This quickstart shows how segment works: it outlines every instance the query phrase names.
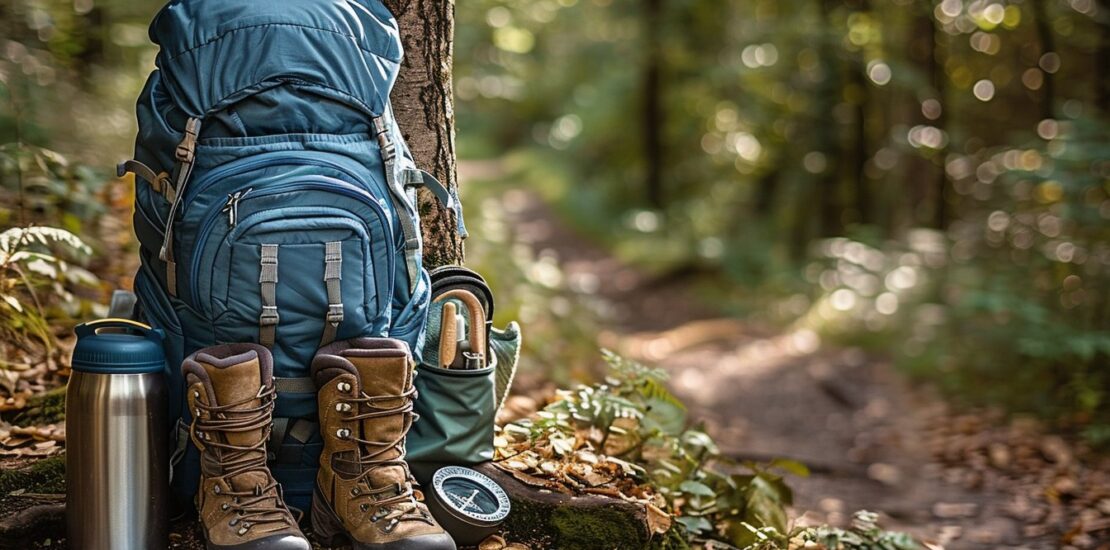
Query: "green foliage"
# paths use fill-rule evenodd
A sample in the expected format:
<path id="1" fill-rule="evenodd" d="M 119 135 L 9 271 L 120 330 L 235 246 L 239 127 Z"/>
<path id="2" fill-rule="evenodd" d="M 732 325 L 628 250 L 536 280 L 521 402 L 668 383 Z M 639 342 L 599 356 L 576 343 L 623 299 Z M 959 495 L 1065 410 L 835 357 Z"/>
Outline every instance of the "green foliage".
<path id="1" fill-rule="evenodd" d="M 789 525 L 787 509 L 792 503 L 792 492 L 784 479 L 784 475 L 808 476 L 808 469 L 801 463 L 780 458 L 766 464 L 738 463 L 721 454 L 716 442 L 699 427 L 688 427 L 685 405 L 666 388 L 667 373 L 602 350 L 609 369 L 605 382 L 560 392 L 557 400 L 532 417 L 504 427 L 510 431 L 523 431 L 534 441 L 549 443 L 557 456 L 572 456 L 581 437 L 586 437 L 594 448 L 626 465 L 628 470 L 656 490 L 690 542 L 709 548 L 740 548 L 758 550 L 797 548 L 808 541 L 824 544 L 830 550 L 920 550 L 909 536 L 879 530 L 874 514 L 859 512 L 851 530 L 845 531 L 829 527 L 800 528 Z"/>
<path id="2" fill-rule="evenodd" d="M 810 325 L 825 334 L 889 352 L 904 366 L 959 396 L 1041 413 L 1085 432 L 1092 441 L 1107 441 L 1110 404 L 1110 303 L 1107 299 L 1110 231 L 1109 93 L 1096 67 L 1105 55 L 1105 6 L 1086 2 L 855 2 L 800 0 L 739 2 L 534 1 L 481 0 L 459 11 L 458 51 L 472 52 L 456 70 L 463 155 L 484 156 L 509 149 L 509 178 L 542 192 L 571 223 L 642 269 L 664 273 L 705 273 L 712 300 L 732 313 Z M 652 203 L 652 170 L 661 171 L 663 202 Z M 651 148 L 651 128 L 659 129 L 661 152 Z M 908 288 L 887 288 L 887 282 L 915 278 Z M 651 97 L 660 98 L 660 109 L 647 108 Z"/>
<path id="3" fill-rule="evenodd" d="M 76 234 L 89 234 L 95 227 L 95 222 L 107 209 L 96 198 L 108 180 L 86 166 L 70 162 L 65 156 L 49 149 L 18 143 L 0 144 L 0 200 L 0 226 L 27 225 L 32 223 L 54 225 Z"/>
<path id="4" fill-rule="evenodd" d="M 47 227 L 34 226 L 26 228 L 13 228 L 0 232 L 0 339 L 26 351 L 36 343 L 50 354 L 55 347 L 50 321 L 80 315 L 85 304 L 70 290 L 94 285 L 98 279 L 86 270 L 67 261 L 67 257 L 87 257 L 92 251 L 81 239 L 65 230 Z M 0 367 L 13 366 L 6 347 L 0 347 Z"/>
<path id="5" fill-rule="evenodd" d="M 955 394 L 972 400 L 999 403 L 1020 411 L 1037 412 L 1083 430 L 1093 442 L 1105 442 L 1105 426 L 1110 425 L 1110 305 L 1103 290 L 1110 287 L 1110 226 L 1106 221 L 1110 192 L 1101 176 L 1087 168 L 1105 165 L 1110 156 L 1110 140 L 1105 130 L 1081 119 L 1056 125 L 1053 139 L 1024 148 L 1003 147 L 952 159 L 958 170 L 996 173 L 990 185 L 968 180 L 972 193 L 964 198 L 969 214 L 947 232 L 916 230 L 902 238 L 873 246 L 857 240 L 833 239 L 814 247 L 820 259 L 806 270 L 819 292 L 804 322 L 830 336 L 869 345 L 888 352 L 913 373 L 938 381 Z"/>
<path id="6" fill-rule="evenodd" d="M 693 540 L 723 538 L 740 545 L 751 539 L 751 531 L 740 526 L 744 523 L 786 531 L 787 524 L 785 507 L 790 505 L 793 494 L 776 471 L 789 471 L 802 475 L 807 473 L 803 465 L 787 461 L 779 461 L 766 466 L 734 464 L 721 454 L 715 442 L 700 429 L 686 426 L 685 406 L 665 387 L 666 375 L 662 370 L 646 367 L 604 350 L 610 369 L 606 382 L 561 392 L 557 401 L 545 408 L 535 420 L 522 421 L 521 425 L 532 432 L 533 438 L 544 437 L 551 441 L 557 452 L 570 453 L 576 435 L 586 431 L 595 447 L 609 455 L 629 462 L 630 467 L 661 494 L 678 521 Z"/>
<path id="7" fill-rule="evenodd" d="M 747 550 L 787 550 L 799 548 L 817 548 L 823 550 L 924 550 L 924 546 L 905 533 L 883 531 L 878 524 L 878 515 L 867 510 L 854 513 L 851 528 L 843 529 L 827 526 L 797 528 L 785 535 L 776 530 L 751 528 L 756 541 L 744 547 Z"/>

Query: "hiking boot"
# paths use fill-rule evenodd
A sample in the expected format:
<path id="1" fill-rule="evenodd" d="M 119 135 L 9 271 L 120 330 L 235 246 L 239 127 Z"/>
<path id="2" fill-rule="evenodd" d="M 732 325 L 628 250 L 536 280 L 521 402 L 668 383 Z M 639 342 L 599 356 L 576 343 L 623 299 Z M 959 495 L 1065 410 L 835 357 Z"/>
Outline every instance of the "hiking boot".
<path id="1" fill-rule="evenodd" d="M 281 490 L 267 466 L 265 445 L 270 433 L 274 398 L 271 355 L 266 348 L 253 344 L 226 344 L 202 349 L 185 360 L 182 369 L 187 387 L 187 400 L 193 419 L 190 430 L 192 440 L 200 451 L 201 475 L 196 501 L 208 550 L 311 550 L 310 545 L 283 501 Z"/>
<path id="2" fill-rule="evenodd" d="M 355 550 L 456 550 L 452 538 L 437 524 L 413 486 L 414 481 L 405 461 L 405 437 L 415 417 L 412 411 L 415 394 L 413 385 L 414 367 L 406 344 L 399 340 L 384 338 L 357 338 L 331 344 L 319 350 L 312 362 L 312 373 L 318 392 L 320 432 L 324 442 L 313 500 L 312 517 L 313 532 L 326 544 L 337 545 L 349 539 Z"/>

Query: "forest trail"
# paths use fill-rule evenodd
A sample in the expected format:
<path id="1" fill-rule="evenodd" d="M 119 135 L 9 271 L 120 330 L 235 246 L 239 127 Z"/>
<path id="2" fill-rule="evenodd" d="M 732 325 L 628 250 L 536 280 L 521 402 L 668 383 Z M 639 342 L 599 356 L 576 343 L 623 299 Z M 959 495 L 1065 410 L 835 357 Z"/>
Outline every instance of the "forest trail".
<path id="1" fill-rule="evenodd" d="M 855 510 L 882 511 L 884 527 L 906 531 L 946 549 L 1056 548 L 1049 537 L 1023 538 L 1023 524 L 1004 512 L 1013 500 L 1009 493 L 983 487 L 969 488 L 961 468 L 948 468 L 932 460 L 929 444 L 941 436 L 935 426 L 951 420 L 942 401 L 910 386 L 890 366 L 857 350 L 827 349 L 809 332 L 776 334 L 721 316 L 698 302 L 682 281 L 654 282 L 566 226 L 535 192 L 513 189 L 499 198 L 517 240 L 547 254 L 555 253 L 567 279 L 587 277 L 600 281 L 596 298 L 607 301 L 611 316 L 604 325 L 614 333 L 601 335 L 602 342 L 631 357 L 666 368 L 672 376 L 671 388 L 688 404 L 692 418 L 702 419 L 726 455 L 762 461 L 778 457 L 800 460 L 812 469 L 810 477 L 788 479 L 795 492 L 795 508 L 801 522 L 846 525 Z"/>

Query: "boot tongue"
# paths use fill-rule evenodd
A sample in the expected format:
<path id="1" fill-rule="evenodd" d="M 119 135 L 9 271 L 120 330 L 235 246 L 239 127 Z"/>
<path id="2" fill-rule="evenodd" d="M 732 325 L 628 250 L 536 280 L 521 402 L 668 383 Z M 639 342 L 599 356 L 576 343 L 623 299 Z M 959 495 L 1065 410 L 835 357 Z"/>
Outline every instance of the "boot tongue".
<path id="1" fill-rule="evenodd" d="M 377 400 L 372 407 L 366 406 L 363 412 L 403 407 L 411 401 L 411 397 L 399 397 L 412 387 L 413 370 L 406 351 L 398 349 L 363 349 L 352 348 L 341 353 L 355 367 L 358 372 L 362 392 L 370 397 L 395 398 Z M 399 439 L 405 431 L 405 413 L 399 413 L 363 420 L 361 427 L 362 433 L 361 438 L 369 441 L 387 443 Z M 371 485 L 376 488 L 406 481 L 408 476 L 404 467 L 396 465 L 373 467 L 368 475 Z M 372 454 L 380 452 L 373 460 L 380 461 L 401 458 L 401 451 L 396 447 L 386 449 L 384 445 L 366 445 L 363 452 Z"/>
<path id="2" fill-rule="evenodd" d="M 244 353 L 241 360 L 226 366 L 218 366 L 199 361 L 209 376 L 214 398 L 218 398 L 217 406 L 242 402 L 228 410 L 246 410 L 262 406 L 262 401 L 256 397 L 264 386 L 269 386 L 272 382 L 261 369 L 257 352 L 252 350 Z M 228 479 L 235 491 L 250 491 L 267 484 L 267 477 L 263 472 L 247 471 Z M 228 444 L 243 447 L 252 446 L 264 437 L 264 427 L 247 431 L 221 432 Z M 265 451 L 263 447 L 256 452 L 261 463 L 265 461 Z M 242 415 L 228 414 L 228 418 L 237 418 Z"/>

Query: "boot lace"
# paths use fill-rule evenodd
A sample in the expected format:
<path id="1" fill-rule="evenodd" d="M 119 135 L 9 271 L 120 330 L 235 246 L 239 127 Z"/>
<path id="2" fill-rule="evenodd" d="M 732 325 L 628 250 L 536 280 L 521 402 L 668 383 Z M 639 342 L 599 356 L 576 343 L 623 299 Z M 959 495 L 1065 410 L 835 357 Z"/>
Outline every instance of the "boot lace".
<path id="1" fill-rule="evenodd" d="M 267 468 L 265 446 L 272 428 L 271 415 L 274 405 L 274 388 L 262 387 L 256 395 L 225 405 L 209 406 L 197 400 L 195 404 L 199 411 L 207 414 L 197 414 L 190 429 L 194 441 L 202 442 L 203 446 L 213 450 L 222 472 L 219 478 L 230 479 L 248 472 L 262 473 L 269 481 L 265 486 L 256 485 L 253 490 L 221 492 L 217 484 L 216 493 L 232 498 L 231 503 L 226 503 L 221 507 L 226 511 L 233 511 L 237 515 L 228 523 L 233 527 L 239 525 L 238 535 L 243 535 L 254 525 L 279 523 L 288 526 L 292 519 L 288 510 L 282 503 L 279 487 Z M 241 433 L 260 429 L 263 433 L 256 443 L 244 446 L 231 444 L 214 437 L 197 437 L 202 434 L 217 433 Z M 257 399 L 262 404 L 255 407 L 237 408 Z"/>
<path id="2" fill-rule="evenodd" d="M 350 435 L 350 439 L 360 444 L 360 451 L 356 460 L 348 460 L 337 456 L 336 460 L 357 466 L 361 472 L 357 480 L 369 490 L 363 491 L 356 488 L 352 496 L 367 498 L 370 502 L 362 504 L 360 508 L 365 512 L 373 505 L 379 508 L 370 518 L 373 523 L 387 518 L 390 522 L 385 528 L 386 532 L 392 531 L 401 521 L 419 521 L 434 524 L 429 512 L 418 504 L 412 485 L 414 480 L 404 459 L 406 454 L 403 444 L 406 433 L 418 416 L 413 410 L 416 389 L 411 387 L 400 395 L 369 396 L 362 392 L 360 397 L 350 398 L 340 398 L 338 402 L 352 405 L 352 410 L 364 411 L 344 417 L 345 421 L 360 423 L 364 420 L 391 416 L 399 414 L 404 415 L 404 425 L 400 436 L 388 441 L 373 441 Z M 369 475 L 374 467 L 397 466 L 404 470 L 407 480 L 376 488 L 371 485 Z M 394 407 L 383 407 L 381 403 L 399 400 L 404 400 L 404 404 Z M 386 453 L 395 450 L 399 454 L 393 458 L 382 458 Z"/>

